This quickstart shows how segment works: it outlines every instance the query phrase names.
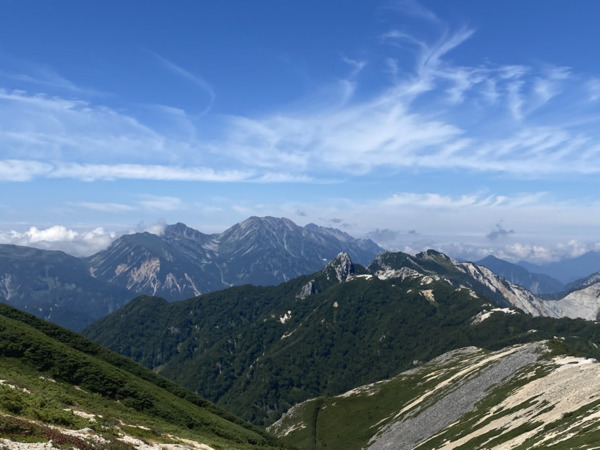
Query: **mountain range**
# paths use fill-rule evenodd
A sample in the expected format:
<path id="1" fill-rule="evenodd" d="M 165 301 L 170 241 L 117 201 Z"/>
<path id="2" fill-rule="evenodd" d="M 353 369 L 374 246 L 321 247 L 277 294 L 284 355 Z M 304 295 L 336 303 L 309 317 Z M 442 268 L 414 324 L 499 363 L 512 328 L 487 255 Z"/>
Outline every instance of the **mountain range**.
<path id="1" fill-rule="evenodd" d="M 288 219 L 269 217 L 252 217 L 218 234 L 204 234 L 181 223 L 167 226 L 161 236 L 144 233 L 124 236 L 116 241 L 106 250 L 100 252 L 87 259 L 94 277 L 114 285 L 122 287 L 136 294 L 157 295 L 169 300 L 180 300 L 236 285 L 248 284 L 261 285 L 275 285 L 301 275 L 317 271 L 340 252 L 345 252 L 358 262 L 369 263 L 382 249 L 370 240 L 355 239 L 342 231 L 310 224 L 304 227 L 298 226 Z"/>
<path id="2" fill-rule="evenodd" d="M 78 258 L 59 252 L 7 245 L 0 246 L 0 298 L 14 306 L 75 330 L 80 330 L 88 324 L 114 311 L 137 295 L 158 296 L 172 301 L 196 296 L 242 284 L 273 285 L 319 270 L 339 252 L 346 252 L 353 261 L 366 265 L 384 250 L 371 241 L 356 239 L 339 230 L 309 224 L 302 228 L 285 218 L 252 217 L 218 234 L 205 234 L 179 223 L 167 226 L 162 234 L 139 233 L 121 236 L 109 248 L 87 258 Z M 485 283 L 494 285 L 481 292 L 502 306 L 514 305 L 531 313 L 556 317 L 565 316 L 596 320 L 599 309 L 594 299 L 596 289 L 587 277 L 566 285 L 546 274 L 532 273 L 520 266 L 490 256 L 476 263 L 456 263 L 453 268 L 468 272 L 463 276 L 487 279 Z M 596 258 L 590 254 L 576 260 L 569 273 L 583 270 L 582 261 L 591 269 Z M 503 277 L 505 281 L 493 280 L 488 273 L 481 273 L 484 267 Z M 420 265 L 405 255 L 406 269 Z M 550 303 L 542 298 L 556 300 Z"/>
<path id="3" fill-rule="evenodd" d="M 87 327 L 82 333 L 89 338 L 135 360 L 254 423 L 270 424 L 293 405 L 313 397 L 340 394 L 357 386 L 388 378 L 420 361 L 427 361 L 447 351 L 470 345 L 494 349 L 517 343 L 564 337 L 572 349 L 584 348 L 589 355 L 600 356 L 600 352 L 590 344 L 600 335 L 600 327 L 595 322 L 560 318 L 553 306 L 559 303 L 541 299 L 476 264 L 458 262 L 441 253 L 430 250 L 413 256 L 402 253 L 382 253 L 367 267 L 353 263 L 347 254 L 341 253 L 322 270 L 310 276 L 303 276 L 273 287 L 243 286 L 172 303 L 156 297 L 139 297 L 117 311 Z"/>
<path id="4" fill-rule="evenodd" d="M 21 434 L 85 448 L 175 448 L 184 444 L 196 448 L 279 448 L 285 444 L 298 448 L 502 448 L 508 446 L 578 448 L 599 444 L 600 398 L 596 398 L 596 358 L 600 358 L 600 325 L 596 321 L 600 307 L 600 272 L 567 285 L 490 257 L 478 263 L 460 262 L 432 249 L 413 255 L 380 251 L 372 242 L 357 240 L 340 231 L 312 226 L 298 227 L 286 219 L 251 218 L 220 234 L 206 235 L 181 224 L 169 226 L 161 236 L 142 233 L 122 237 L 106 250 L 83 260 L 65 254 L 11 246 L 1 247 L 0 288 L 4 297 L 40 315 L 67 321 L 73 326 L 113 312 L 84 328 L 83 335 L 144 365 L 146 369 L 75 334 L 5 305 L 0 305 L 0 445 L 13 445 L 13 437 Z M 513 280 L 540 292 L 561 284 L 563 293 L 537 295 Z M 244 422 L 226 410 L 276 434 L 281 441 Z M 149 294 L 169 293 L 168 299 Z"/>
<path id="5" fill-rule="evenodd" d="M 517 264 L 534 273 L 545 274 L 558 280 L 563 284 L 567 285 L 588 276 L 593 273 L 600 272 L 600 252 L 594 251 L 589 251 L 580 256 L 542 264 L 535 264 L 525 261 L 521 261 Z"/>
<path id="6" fill-rule="evenodd" d="M 525 288 L 536 295 L 552 294 L 565 290 L 565 284 L 558 280 L 548 275 L 541 273 L 532 273 L 522 266 L 518 264 L 514 264 L 498 258 L 494 256 L 490 255 L 483 259 L 476 262 L 479 265 L 484 266 L 506 279 L 507 281 Z M 593 272 L 591 271 L 585 275 Z"/>
<path id="7" fill-rule="evenodd" d="M 11 245 L 0 245 L 0 299 L 11 305 L 72 329 L 80 329 L 87 324 L 117 309 L 130 299 L 131 295 L 127 290 L 108 284 L 91 276 L 87 262 L 59 251 L 50 251 Z"/>
<path id="8" fill-rule="evenodd" d="M 252 217 L 219 234 L 204 234 L 181 223 L 167 226 L 162 234 L 137 233 L 120 237 L 108 249 L 86 258 L 77 258 L 58 251 L 49 251 L 10 245 L 0 245 L 0 300 L 74 330 L 80 330 L 88 324 L 115 310 L 140 294 L 157 295 L 172 301 L 187 298 L 241 284 L 272 285 L 319 270 L 342 250 L 358 261 L 368 263 L 383 250 L 370 240 L 355 239 L 342 231 L 310 224 L 300 228 L 288 219 Z"/>

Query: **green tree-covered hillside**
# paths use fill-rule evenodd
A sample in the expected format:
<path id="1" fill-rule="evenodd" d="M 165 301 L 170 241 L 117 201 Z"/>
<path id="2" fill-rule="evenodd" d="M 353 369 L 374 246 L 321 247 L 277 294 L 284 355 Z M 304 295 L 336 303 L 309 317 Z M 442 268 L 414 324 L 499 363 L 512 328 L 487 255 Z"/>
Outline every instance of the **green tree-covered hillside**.
<path id="1" fill-rule="evenodd" d="M 443 274 L 380 279 L 357 267 L 338 279 L 342 266 L 330 266 L 311 277 L 302 277 L 275 287 L 242 286 L 180 302 L 170 303 L 157 298 L 140 297 L 117 312 L 95 323 L 84 331 L 87 336 L 142 363 L 165 376 L 257 424 L 270 424 L 295 403 L 322 395 L 336 395 L 354 387 L 393 376 L 401 371 L 453 349 L 473 345 L 490 349 L 563 335 L 574 350 L 581 349 L 590 354 L 599 353 L 592 344 L 600 342 L 600 326 L 580 320 L 537 318 L 516 311 L 492 312 L 496 305 L 486 298 L 462 286 L 464 274 L 452 281 L 452 266 L 432 253 L 425 262 L 429 271 L 436 267 Z M 478 320 L 486 313 L 492 316 L 486 320 Z"/>

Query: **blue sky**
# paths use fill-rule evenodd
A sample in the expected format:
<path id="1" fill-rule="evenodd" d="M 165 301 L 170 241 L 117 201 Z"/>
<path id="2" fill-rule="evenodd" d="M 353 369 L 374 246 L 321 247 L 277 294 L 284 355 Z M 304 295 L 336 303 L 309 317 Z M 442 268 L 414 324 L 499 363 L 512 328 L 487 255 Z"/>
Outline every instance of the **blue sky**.
<path id="1" fill-rule="evenodd" d="M 432 247 L 461 258 L 477 259 L 491 253 L 512 260 L 547 261 L 599 249 L 600 69 L 598 55 L 600 3 L 595 1 L 373 1 L 369 0 L 207 1 L 82 1 L 0 0 L 0 242 L 62 249 L 81 256 L 99 250 L 120 234 L 147 229 L 156 232 L 163 224 L 181 221 L 204 232 L 218 232 L 252 215 L 287 217 L 302 225 L 309 223 L 340 228 L 357 237 L 371 236 L 387 248 L 412 252 Z"/>

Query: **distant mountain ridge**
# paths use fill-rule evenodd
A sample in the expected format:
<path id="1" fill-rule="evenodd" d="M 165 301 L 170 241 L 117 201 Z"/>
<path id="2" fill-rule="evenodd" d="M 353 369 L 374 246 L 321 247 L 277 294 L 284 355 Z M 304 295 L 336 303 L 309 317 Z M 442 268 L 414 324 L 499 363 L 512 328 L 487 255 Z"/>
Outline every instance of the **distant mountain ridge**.
<path id="1" fill-rule="evenodd" d="M 372 241 L 357 239 L 337 229 L 321 227 L 313 224 L 301 227 L 286 218 L 252 217 L 221 233 L 205 234 L 180 223 L 167 226 L 161 236 L 145 232 L 121 236 L 107 249 L 87 258 L 77 258 L 62 252 L 0 244 L 0 300 L 74 330 L 79 330 L 95 320 L 117 309 L 139 294 L 158 295 L 169 300 L 183 299 L 241 284 L 273 285 L 320 269 L 340 252 L 346 252 L 356 260 L 368 264 L 382 249 Z"/>
<path id="2" fill-rule="evenodd" d="M 520 265 L 511 263 L 491 255 L 483 259 L 476 262 L 476 264 L 484 266 L 501 276 L 512 283 L 524 287 L 535 295 L 556 293 L 565 290 L 565 284 L 548 275 L 540 273 L 530 273 L 527 269 Z"/>
<path id="3" fill-rule="evenodd" d="M 218 234 L 204 234 L 181 223 L 167 226 L 161 236 L 144 233 L 124 236 L 116 240 L 109 248 L 86 259 L 94 276 L 110 284 L 125 288 L 137 295 L 143 294 L 160 296 L 168 300 L 179 300 L 241 284 L 274 285 L 319 270 L 340 252 L 344 252 L 357 262 L 367 264 L 383 250 L 372 241 L 354 238 L 339 230 L 310 224 L 302 227 L 285 218 L 263 217 L 252 217 Z"/>
<path id="4" fill-rule="evenodd" d="M 394 267 L 400 264 L 407 274 L 413 271 L 440 276 L 449 271 L 462 279 L 465 286 L 474 287 L 501 306 L 515 306 L 535 315 L 582 317 L 595 321 L 600 308 L 594 298 L 594 288 L 587 285 L 580 289 L 573 284 L 571 290 L 582 291 L 568 296 L 570 291 L 554 295 L 556 302 L 546 302 L 519 284 L 538 292 L 549 289 L 553 281 L 542 275 L 528 275 L 518 267 L 498 260 L 504 267 L 496 268 L 506 279 L 491 276 L 493 271 L 472 263 L 459 263 L 438 252 L 431 250 L 412 256 L 401 253 L 389 254 L 382 260 L 375 257 L 384 251 L 372 241 L 354 238 L 342 231 L 310 224 L 302 227 L 285 218 L 252 217 L 220 233 L 206 234 L 180 223 L 167 226 L 162 234 L 137 233 L 120 237 L 107 249 L 87 258 L 76 258 L 63 253 L 6 245 L 0 247 L 0 300 L 75 330 L 80 330 L 93 321 L 117 309 L 138 295 L 153 295 L 172 301 L 196 296 L 242 284 L 275 285 L 321 269 L 341 251 L 360 266 L 382 261 Z"/>
<path id="5" fill-rule="evenodd" d="M 579 279 L 587 277 L 593 273 L 600 272 L 600 252 L 595 251 L 591 251 L 574 258 L 569 258 L 559 261 L 542 264 L 533 264 L 526 261 L 521 261 L 517 264 L 525 268 L 530 272 L 549 275 L 554 278 L 565 284 L 573 282 Z"/>

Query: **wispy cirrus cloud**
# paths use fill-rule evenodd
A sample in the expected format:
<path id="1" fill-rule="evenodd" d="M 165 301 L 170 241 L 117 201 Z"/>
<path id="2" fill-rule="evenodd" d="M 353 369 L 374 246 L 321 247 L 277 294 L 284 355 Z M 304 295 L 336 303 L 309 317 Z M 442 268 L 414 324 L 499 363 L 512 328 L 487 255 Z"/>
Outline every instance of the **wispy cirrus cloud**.
<path id="1" fill-rule="evenodd" d="M 71 205 L 100 212 L 119 214 L 134 211 L 148 211 L 153 212 L 174 211 L 182 209 L 186 207 L 185 203 L 181 198 L 170 196 L 164 196 L 143 194 L 145 195 L 140 195 L 138 199 L 129 204 L 110 202 L 94 202 L 86 201 L 76 202 Z"/>
<path id="2" fill-rule="evenodd" d="M 559 174 L 598 174 L 600 166 L 592 163 L 600 155 L 598 118 L 590 112 L 599 91 L 598 77 L 577 73 L 575 68 L 556 66 L 497 65 L 488 61 L 467 65 L 450 58 L 466 41 L 477 38 L 474 28 L 462 27 L 454 30 L 417 2 L 407 1 L 395 5 L 396 10 L 424 20 L 428 33 L 410 32 L 397 26 L 380 33 L 377 51 L 359 59 L 345 54 L 341 58 L 351 69 L 328 89 L 319 87 L 308 101 L 253 115 L 214 115 L 208 114 L 216 97 L 214 87 L 203 78 L 155 52 L 147 51 L 163 68 L 200 88 L 209 100 L 206 112 L 212 126 L 208 127 L 183 110 L 164 106 L 155 110 L 169 120 L 157 119 L 153 122 L 171 124 L 169 128 L 150 125 L 143 116 L 83 99 L 0 88 L 0 141 L 4 159 L 0 161 L 0 179 L 7 181 L 28 181 L 38 178 L 69 178 L 89 181 L 134 180 L 252 182 L 319 182 L 383 171 L 400 171 L 409 169 L 466 170 L 475 173 L 499 172 L 519 176 L 547 177 Z M 370 78 L 379 80 L 379 85 L 355 96 L 368 70 Z M 59 75 L 48 75 L 48 82 L 78 90 Z M 198 131 L 210 128 L 210 138 Z"/>
<path id="3" fill-rule="evenodd" d="M 147 52 L 153 56 L 165 68 L 176 75 L 192 83 L 200 88 L 208 97 L 208 103 L 201 114 L 207 114 L 213 107 L 216 97 L 215 90 L 211 84 L 199 74 L 195 74 L 185 69 L 179 65 L 153 51 L 147 50 Z"/>
<path id="4" fill-rule="evenodd" d="M 120 164 L 90 164 L 60 163 L 53 167 L 52 171 L 46 175 L 50 178 L 64 178 L 77 179 L 90 182 L 100 180 L 147 180 L 170 181 L 196 181 L 229 182 L 248 181 L 254 178 L 255 174 L 249 171 L 217 171 L 211 168 L 199 167 L 183 167 L 164 165 Z"/>
<path id="5" fill-rule="evenodd" d="M 46 176 L 52 171 L 52 166 L 46 163 L 37 161 L 32 161 L 10 160 L 0 160 L 0 181 L 24 182 L 33 180 L 34 178 Z"/>
<path id="6" fill-rule="evenodd" d="M 441 21 L 438 16 L 429 9 L 414 0 L 398 0 L 392 3 L 391 7 L 400 11 L 405 14 L 421 19 L 438 24 L 442 22 Z"/>
<path id="7" fill-rule="evenodd" d="M 125 164 L 87 164 L 77 163 L 43 162 L 27 160 L 6 160 L 0 162 L 0 181 L 21 182 L 31 181 L 36 178 L 63 179 L 73 179 L 87 182 L 125 180 L 205 182 L 216 182 L 221 183 L 234 182 L 257 183 L 284 183 L 288 182 L 301 183 L 330 183 L 336 180 L 320 179 L 316 180 L 307 175 L 284 172 L 262 172 L 255 170 L 228 170 L 220 171 L 205 167 L 187 167 L 163 165 Z"/>
<path id="8" fill-rule="evenodd" d="M 139 199 L 139 203 L 144 209 L 152 211 L 175 211 L 184 208 L 184 202 L 180 198 L 171 196 L 144 195 L 140 201 Z"/>
<path id="9" fill-rule="evenodd" d="M 120 213 L 132 211 L 136 210 L 135 206 L 120 203 L 108 202 L 93 202 L 86 201 L 82 202 L 77 202 L 72 205 L 90 210 L 108 213 Z"/>
<path id="10" fill-rule="evenodd" d="M 81 86 L 68 79 L 62 75 L 52 67 L 42 64 L 12 57 L 3 52 L 0 52 L 0 86 L 15 84 L 28 87 L 37 91 L 42 90 L 46 91 L 50 90 L 59 92 L 84 96 L 105 96 L 108 95 L 93 88 Z"/>
<path id="11" fill-rule="evenodd" d="M 456 65 L 446 56 L 468 40 L 475 38 L 473 29 L 462 28 L 453 33 L 446 31 L 433 44 L 398 29 L 382 34 L 382 41 L 398 51 L 414 55 L 413 69 L 401 72 L 393 55 L 386 58 L 385 63 L 393 75 L 391 84 L 369 99 L 339 105 L 335 103 L 315 111 L 291 110 L 261 117 L 229 117 L 222 140 L 215 143 L 244 164 L 272 168 L 290 165 L 303 172 L 313 168 L 352 174 L 363 174 L 386 168 L 466 169 L 475 172 L 499 172 L 540 177 L 563 173 L 597 173 L 599 166 L 588 163 L 597 153 L 589 143 L 599 140 L 597 120 L 582 111 L 581 118 L 590 121 L 586 127 L 569 124 L 578 105 L 589 101 L 587 93 L 580 89 L 581 76 L 568 67 L 544 65 L 538 68 L 519 65 L 496 66 L 488 62 L 475 66 Z M 551 105 L 557 101 L 569 112 L 568 117 Z"/>

